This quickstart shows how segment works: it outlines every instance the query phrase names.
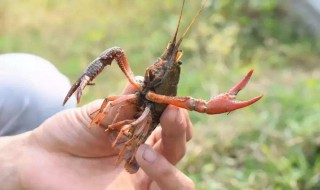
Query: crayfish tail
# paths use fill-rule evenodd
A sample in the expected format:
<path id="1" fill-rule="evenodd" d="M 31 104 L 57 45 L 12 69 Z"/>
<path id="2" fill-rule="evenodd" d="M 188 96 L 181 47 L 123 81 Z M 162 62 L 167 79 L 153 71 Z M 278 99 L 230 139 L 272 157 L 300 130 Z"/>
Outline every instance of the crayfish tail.
<path id="1" fill-rule="evenodd" d="M 140 168 L 136 160 L 137 159 L 132 159 L 134 160 L 127 160 L 125 163 L 124 167 L 127 172 L 131 174 L 132 174 L 136 173 L 139 169 Z"/>

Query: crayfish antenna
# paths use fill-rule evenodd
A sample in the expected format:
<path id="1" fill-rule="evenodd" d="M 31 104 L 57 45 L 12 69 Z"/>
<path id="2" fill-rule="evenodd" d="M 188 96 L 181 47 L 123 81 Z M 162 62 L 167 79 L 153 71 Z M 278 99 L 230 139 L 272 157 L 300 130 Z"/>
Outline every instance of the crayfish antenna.
<path id="1" fill-rule="evenodd" d="M 177 43 L 176 42 L 176 40 L 179 29 L 182 18 L 183 11 L 185 2 L 185 0 L 183 0 L 183 1 L 180 13 L 177 27 L 175 32 L 174 37 L 172 41 L 173 44 Z"/>
<path id="2" fill-rule="evenodd" d="M 206 0 L 202 5 L 199 10 L 198 10 L 196 14 L 192 19 L 192 20 L 189 25 L 188 25 L 186 29 L 178 41 L 176 45 L 176 49 L 179 48 L 180 45 L 183 39 L 188 32 L 195 21 L 200 14 L 203 10 L 208 0 Z M 179 21 L 180 23 L 180 20 Z"/>

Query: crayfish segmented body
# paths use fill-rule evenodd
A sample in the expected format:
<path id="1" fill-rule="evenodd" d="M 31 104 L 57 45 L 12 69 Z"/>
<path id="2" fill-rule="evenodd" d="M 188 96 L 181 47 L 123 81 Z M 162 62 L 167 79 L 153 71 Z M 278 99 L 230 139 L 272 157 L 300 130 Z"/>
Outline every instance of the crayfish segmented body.
<path id="1" fill-rule="evenodd" d="M 77 91 L 77 99 L 79 103 L 83 90 L 106 66 L 111 64 L 114 59 L 126 77 L 136 90 L 137 93 L 133 94 L 114 96 L 106 98 L 97 112 L 89 127 L 100 124 L 114 106 L 121 104 L 126 104 L 135 105 L 137 109 L 137 113 L 135 119 L 128 119 L 120 121 L 114 120 L 114 122 L 107 127 L 106 131 L 117 134 L 113 142 L 113 147 L 121 147 L 118 158 L 118 162 L 125 160 L 125 168 L 130 173 L 136 173 L 139 167 L 135 159 L 135 153 L 140 145 L 145 142 L 148 137 L 159 123 L 160 117 L 167 105 L 174 105 L 178 107 L 196 111 L 201 113 L 214 114 L 227 113 L 250 105 L 262 98 L 262 95 L 247 101 L 238 101 L 235 98 L 239 91 L 243 89 L 248 82 L 254 70 L 252 70 L 236 85 L 227 92 L 213 97 L 208 101 L 197 99 L 190 97 L 177 97 L 177 88 L 179 81 L 182 51 L 178 48 L 187 32 L 204 7 L 205 3 L 201 7 L 181 37 L 177 41 L 177 35 L 181 19 L 184 2 L 183 3 L 177 28 L 173 38 L 162 55 L 156 60 L 154 64 L 147 69 L 145 75 L 143 82 L 136 81 L 129 65 L 124 51 L 118 47 L 109 48 L 91 63 L 80 77 L 71 88 L 62 104 L 65 104 L 74 92 Z"/>

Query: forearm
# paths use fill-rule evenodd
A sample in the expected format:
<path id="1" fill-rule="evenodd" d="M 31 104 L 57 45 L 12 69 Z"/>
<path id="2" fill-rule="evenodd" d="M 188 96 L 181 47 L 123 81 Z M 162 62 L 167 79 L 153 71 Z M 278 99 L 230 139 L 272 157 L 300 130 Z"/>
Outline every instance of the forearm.
<path id="1" fill-rule="evenodd" d="M 25 134 L 14 136 L 4 137 L 0 137 L 0 185 L 2 190 L 7 190 L 20 189 L 22 188 L 20 183 L 19 174 L 19 166 L 23 157 L 23 150 L 25 146 L 25 141 L 26 137 L 28 134 L 26 132 Z"/>

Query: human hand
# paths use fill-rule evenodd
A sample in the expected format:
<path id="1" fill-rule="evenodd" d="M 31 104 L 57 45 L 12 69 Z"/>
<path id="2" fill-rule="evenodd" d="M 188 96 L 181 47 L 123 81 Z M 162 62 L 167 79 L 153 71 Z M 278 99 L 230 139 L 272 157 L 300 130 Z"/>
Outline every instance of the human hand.
<path id="1" fill-rule="evenodd" d="M 123 165 L 115 166 L 118 151 L 113 149 L 109 140 L 108 133 L 105 133 L 103 128 L 96 128 L 88 129 L 87 127 L 91 121 L 90 113 L 96 110 L 100 107 L 101 101 L 96 101 L 80 108 L 66 110 L 59 113 L 45 121 L 39 128 L 18 137 L 20 141 L 18 149 L 22 149 L 23 154 L 19 154 L 16 158 L 15 167 L 19 177 L 20 189 L 101 189 L 193 189 L 193 185 L 192 181 L 172 165 L 177 163 L 181 159 L 185 153 L 186 145 L 186 141 L 191 138 L 191 124 L 187 112 L 178 108 L 170 106 L 166 109 L 161 118 L 161 123 L 162 128 L 157 128 L 147 140 L 146 145 L 141 145 L 137 151 L 136 158 L 141 168 L 136 174 L 129 174 L 123 170 Z M 134 114 L 134 107 L 126 109 L 121 117 L 127 117 Z M 125 93 L 133 92 L 132 86 L 127 86 Z M 102 125 L 105 125 L 112 120 L 108 116 Z M 6 147 L 10 147 L 9 143 Z"/>

